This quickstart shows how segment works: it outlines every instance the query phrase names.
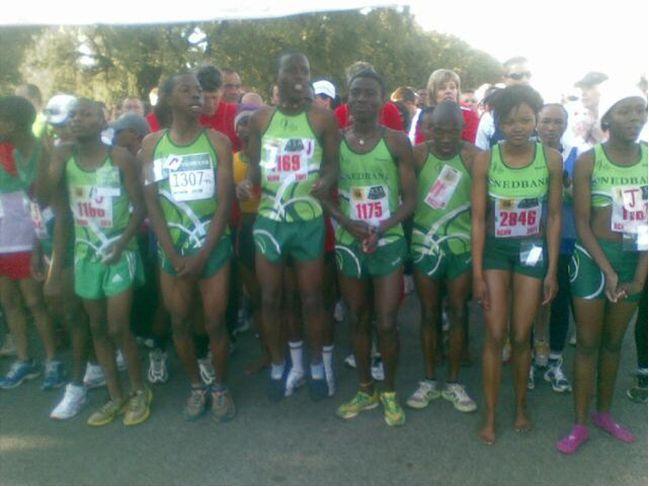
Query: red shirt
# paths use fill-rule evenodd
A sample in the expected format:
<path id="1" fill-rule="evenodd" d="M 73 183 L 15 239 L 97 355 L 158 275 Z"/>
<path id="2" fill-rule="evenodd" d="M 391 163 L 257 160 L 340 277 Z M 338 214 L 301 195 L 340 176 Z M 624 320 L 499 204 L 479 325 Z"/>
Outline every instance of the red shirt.
<path id="1" fill-rule="evenodd" d="M 480 118 L 476 112 L 466 107 L 460 106 L 464 120 L 464 127 L 461 135 L 461 139 L 474 145 L 476 137 Z M 415 145 L 425 142 L 424 136 L 420 131 L 418 126 L 417 128 L 415 138 Z"/>
<path id="2" fill-rule="evenodd" d="M 4 142 L 0 144 L 0 164 L 4 169 L 7 173 L 13 176 L 17 176 L 17 171 L 13 154 L 14 147 L 9 142 Z"/>
<path id="3" fill-rule="evenodd" d="M 156 132 L 160 130 L 161 128 L 158 120 L 157 117 L 154 112 L 151 112 L 145 117 L 149 125 L 151 132 Z"/>
<path id="4" fill-rule="evenodd" d="M 238 152 L 240 149 L 240 142 L 236 134 L 234 123 L 238 108 L 237 104 L 219 102 L 216 112 L 212 116 L 202 115 L 199 120 L 202 126 L 218 131 L 227 136 L 231 142 L 233 152 Z"/>
<path id="5" fill-rule="evenodd" d="M 383 106 L 379 116 L 379 123 L 394 130 L 405 131 L 399 110 L 393 102 L 389 101 Z M 336 108 L 334 112 L 340 129 L 342 129 L 350 125 L 349 109 L 348 104 L 343 104 Z"/>

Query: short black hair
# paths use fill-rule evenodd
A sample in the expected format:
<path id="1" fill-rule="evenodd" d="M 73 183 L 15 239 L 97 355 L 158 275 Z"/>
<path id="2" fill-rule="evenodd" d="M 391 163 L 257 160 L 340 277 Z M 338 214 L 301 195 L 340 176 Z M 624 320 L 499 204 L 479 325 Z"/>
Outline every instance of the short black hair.
<path id="1" fill-rule="evenodd" d="M 505 118 L 511 111 L 514 108 L 524 104 L 528 105 L 533 111 L 537 115 L 543 106 L 543 100 L 540 94 L 532 88 L 526 85 L 513 85 L 505 88 L 493 94 L 492 106 L 497 117 L 501 120 Z"/>
<path id="2" fill-rule="evenodd" d="M 293 48 L 290 48 L 285 50 L 280 53 L 277 59 L 277 72 L 279 72 L 281 68 L 283 62 L 285 58 L 290 57 L 295 57 L 300 56 L 304 58 L 308 61 L 308 58 L 304 52 L 298 50 Z"/>
<path id="3" fill-rule="evenodd" d="M 36 117 L 36 112 L 31 102 L 25 98 L 19 96 L 12 95 L 8 96 L 0 97 L 0 119 L 14 123 L 17 129 L 22 131 L 31 129 Z"/>
<path id="4" fill-rule="evenodd" d="M 382 96 L 385 96 L 386 88 L 385 83 L 383 79 L 377 72 L 372 69 L 365 69 L 356 73 L 349 79 L 348 86 L 348 91 L 355 80 L 359 78 L 367 78 L 375 80 L 379 85 L 381 89 Z"/>
<path id="5" fill-rule="evenodd" d="M 204 91 L 211 92 L 217 91 L 222 85 L 222 74 L 219 69 L 212 65 L 206 65 L 197 69 L 195 73 L 201 87 Z"/>
<path id="6" fill-rule="evenodd" d="M 540 111 L 546 108 L 553 107 L 559 108 L 562 112 L 567 123 L 569 116 L 569 115 L 567 111 L 563 105 L 559 103 L 547 103 L 545 104 L 544 104 Z"/>

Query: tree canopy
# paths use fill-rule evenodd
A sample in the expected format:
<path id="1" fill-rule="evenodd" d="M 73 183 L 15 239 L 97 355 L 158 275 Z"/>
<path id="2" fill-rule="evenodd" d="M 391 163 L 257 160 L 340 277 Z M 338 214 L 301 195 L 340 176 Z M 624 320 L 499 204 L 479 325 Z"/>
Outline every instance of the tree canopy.
<path id="1" fill-rule="evenodd" d="M 0 87 L 4 90 L 22 81 L 36 83 L 47 96 L 59 91 L 72 92 L 113 103 L 127 95 L 144 97 L 166 76 L 207 63 L 239 71 L 244 84 L 268 98 L 269 88 L 275 78 L 277 56 L 289 47 L 304 52 L 310 60 L 313 77 L 327 77 L 343 88 L 345 68 L 354 61 L 363 60 L 372 63 L 391 89 L 401 85 L 423 87 L 432 71 L 439 68 L 454 69 L 460 76 L 464 87 L 475 87 L 484 82 L 494 82 L 500 77 L 500 65 L 494 58 L 453 36 L 422 31 L 408 10 L 376 9 L 366 14 L 355 11 L 309 14 L 275 19 L 137 26 L 104 26 L 45 28 L 11 28 L 0 31 L 2 45 L 0 70 Z"/>

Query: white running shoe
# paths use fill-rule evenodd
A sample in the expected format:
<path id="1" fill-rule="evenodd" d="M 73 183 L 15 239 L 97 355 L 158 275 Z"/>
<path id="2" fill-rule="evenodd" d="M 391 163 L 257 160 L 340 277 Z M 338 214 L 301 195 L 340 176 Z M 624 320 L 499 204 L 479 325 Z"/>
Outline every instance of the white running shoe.
<path id="1" fill-rule="evenodd" d="M 149 367 L 147 373 L 147 378 L 150 383 L 154 384 L 159 383 L 159 384 L 166 383 L 169 377 L 167 366 L 167 353 L 157 348 L 149 352 Z"/>
<path id="2" fill-rule="evenodd" d="M 353 354 L 349 354 L 344 360 L 345 365 L 351 368 L 356 368 L 356 363 L 354 354 L 352 353 Z"/>
<path id="3" fill-rule="evenodd" d="M 285 390 L 285 397 L 289 397 L 301 387 L 305 384 L 305 374 L 304 370 L 299 370 L 293 367 L 291 367 L 287 376 Z"/>
<path id="4" fill-rule="evenodd" d="M 371 374 L 374 380 L 379 381 L 383 381 L 385 377 L 382 359 L 380 355 L 372 357 Z"/>
<path id="5" fill-rule="evenodd" d="M 451 384 L 447 384 L 441 394 L 443 398 L 453 403 L 456 410 L 463 412 L 472 412 L 477 410 L 477 406 L 475 402 L 468 394 L 464 386 L 458 383 Z"/>
<path id="6" fill-rule="evenodd" d="M 105 377 L 103 371 L 99 365 L 88 362 L 84 376 L 83 382 L 85 387 L 88 389 L 92 389 L 104 386 L 106 383 Z"/>
<path id="7" fill-rule="evenodd" d="M 437 386 L 437 381 L 425 380 L 419 382 L 419 386 L 415 392 L 409 397 L 406 403 L 409 407 L 416 409 L 422 409 L 428 406 L 432 400 L 438 399 L 442 394 Z"/>
<path id="8" fill-rule="evenodd" d="M 116 361 L 117 369 L 120 371 L 125 371 L 127 367 L 123 353 L 119 348 L 116 353 Z"/>
<path id="9" fill-rule="evenodd" d="M 545 381 L 551 383 L 553 391 L 560 393 L 573 391 L 572 390 L 571 384 L 565 376 L 562 369 L 562 359 L 560 359 L 555 362 L 551 362 L 543 377 Z"/>
<path id="10" fill-rule="evenodd" d="M 77 415 L 85 404 L 87 400 L 87 391 L 86 387 L 70 383 L 66 386 L 64 395 L 62 399 L 50 414 L 50 418 L 58 420 L 62 420 L 69 419 Z"/>
<path id="11" fill-rule="evenodd" d="M 198 359 L 198 362 L 201 379 L 205 385 L 211 385 L 215 380 L 215 371 L 212 362 L 212 356 L 210 351 L 204 359 Z"/>

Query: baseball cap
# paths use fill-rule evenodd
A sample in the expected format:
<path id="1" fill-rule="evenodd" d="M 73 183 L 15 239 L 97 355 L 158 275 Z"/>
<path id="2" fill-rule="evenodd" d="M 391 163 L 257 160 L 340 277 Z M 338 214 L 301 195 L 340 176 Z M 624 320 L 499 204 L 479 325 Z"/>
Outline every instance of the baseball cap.
<path id="1" fill-rule="evenodd" d="M 43 110 L 47 123 L 48 123 L 54 126 L 59 126 L 65 124 L 67 121 L 71 107 L 78 100 L 73 95 L 65 94 L 57 94 L 50 99 Z"/>
<path id="2" fill-rule="evenodd" d="M 596 72 L 592 71 L 594 72 L 589 72 L 580 80 L 575 83 L 574 87 L 590 87 L 598 85 L 607 80 L 608 76 L 605 74 L 600 72 Z"/>
<path id="3" fill-rule="evenodd" d="M 332 83 L 326 80 L 321 80 L 313 83 L 314 95 L 325 95 L 334 100 L 336 96 L 336 89 Z"/>
<path id="4" fill-rule="evenodd" d="M 114 131 L 116 133 L 122 130 L 129 129 L 133 129 L 141 136 L 147 135 L 150 131 L 149 125 L 145 118 L 138 115 L 138 114 L 131 112 L 124 113 L 116 120 L 109 125 Z"/>

